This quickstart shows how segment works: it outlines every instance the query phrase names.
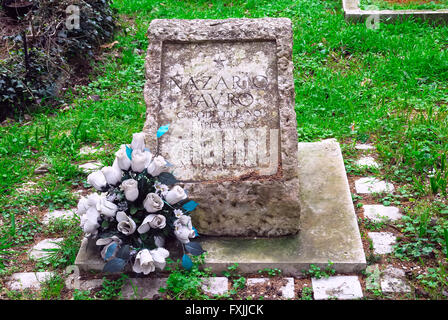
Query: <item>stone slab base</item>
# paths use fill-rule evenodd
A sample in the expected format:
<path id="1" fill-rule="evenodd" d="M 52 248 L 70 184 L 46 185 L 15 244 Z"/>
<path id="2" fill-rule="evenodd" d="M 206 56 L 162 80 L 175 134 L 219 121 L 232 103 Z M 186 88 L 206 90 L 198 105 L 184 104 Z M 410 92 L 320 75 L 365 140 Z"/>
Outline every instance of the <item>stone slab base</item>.
<path id="1" fill-rule="evenodd" d="M 274 238 L 245 238 L 201 237 L 201 243 L 204 249 L 208 252 L 205 267 L 210 267 L 214 273 L 219 273 L 235 263 L 239 263 L 239 272 L 244 273 L 256 273 L 259 269 L 270 268 L 278 268 L 282 270 L 284 275 L 296 276 L 309 269 L 310 263 L 324 268 L 330 260 L 333 264 L 333 268 L 340 273 L 348 273 L 363 270 L 366 266 L 366 261 L 342 156 L 339 144 L 333 138 L 319 142 L 311 143 L 299 143 L 298 150 L 301 212 L 300 223 L 301 230 L 297 235 L 293 236 Z M 90 248 L 84 240 L 75 263 L 82 270 L 101 270 L 104 264 L 94 246 Z"/>

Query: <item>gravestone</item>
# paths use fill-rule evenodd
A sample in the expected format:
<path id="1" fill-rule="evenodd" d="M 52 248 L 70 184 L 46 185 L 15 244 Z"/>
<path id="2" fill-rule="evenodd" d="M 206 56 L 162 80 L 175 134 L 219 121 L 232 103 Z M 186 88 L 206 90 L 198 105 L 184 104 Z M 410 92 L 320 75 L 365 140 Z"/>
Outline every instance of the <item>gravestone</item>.
<path id="1" fill-rule="evenodd" d="M 197 20 L 152 20 L 149 29 L 149 46 L 146 64 L 147 80 L 144 91 L 147 108 L 147 116 L 144 130 L 152 152 L 162 155 L 172 163 L 175 177 L 183 183 L 191 198 L 200 204 L 191 219 L 202 235 L 225 236 L 281 236 L 295 234 L 299 231 L 299 219 L 300 215 L 296 118 L 294 107 L 294 91 L 292 53 L 292 35 L 291 20 L 283 18 L 264 18 L 258 19 Z M 158 139 L 154 139 L 158 127 L 170 124 L 169 131 Z"/>

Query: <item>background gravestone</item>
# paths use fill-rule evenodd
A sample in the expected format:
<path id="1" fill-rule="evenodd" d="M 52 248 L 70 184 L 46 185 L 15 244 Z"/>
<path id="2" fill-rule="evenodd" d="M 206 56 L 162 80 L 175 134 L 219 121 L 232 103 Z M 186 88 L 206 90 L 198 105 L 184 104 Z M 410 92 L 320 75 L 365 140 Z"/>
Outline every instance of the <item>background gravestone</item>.
<path id="1" fill-rule="evenodd" d="M 183 183 L 191 198 L 200 204 L 192 216 L 195 225 L 201 234 L 225 236 L 279 236 L 298 233 L 300 212 L 297 149 L 297 125 L 294 107 L 294 91 L 292 53 L 292 35 L 291 20 L 283 18 L 264 18 L 258 19 L 197 20 L 153 20 L 149 28 L 149 47 L 146 62 L 147 81 L 144 92 L 147 109 L 145 131 L 151 151 L 167 158 L 174 166 L 174 174 Z M 168 123 L 171 127 L 166 134 L 156 140 L 156 132 L 159 127 Z"/>

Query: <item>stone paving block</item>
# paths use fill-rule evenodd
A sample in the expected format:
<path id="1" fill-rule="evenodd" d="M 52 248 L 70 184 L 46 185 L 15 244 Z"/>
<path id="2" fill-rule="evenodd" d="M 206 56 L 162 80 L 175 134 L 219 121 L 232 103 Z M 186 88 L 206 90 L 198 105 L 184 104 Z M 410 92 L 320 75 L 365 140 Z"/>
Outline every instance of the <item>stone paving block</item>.
<path id="1" fill-rule="evenodd" d="M 379 168 L 380 166 L 375 160 L 374 158 L 370 157 L 363 157 L 356 161 L 355 164 L 359 167 L 366 167 Z"/>
<path id="2" fill-rule="evenodd" d="M 377 222 L 382 221 L 383 217 L 387 219 L 387 220 L 394 221 L 401 219 L 402 215 L 402 214 L 399 213 L 399 208 L 391 206 L 377 205 L 363 205 L 364 211 L 364 216 L 370 220 Z"/>
<path id="3" fill-rule="evenodd" d="M 60 218 L 69 220 L 73 218 L 74 217 L 76 213 L 76 209 L 71 209 L 69 210 L 56 210 L 47 212 L 44 216 L 42 222 L 44 225 L 48 225 L 50 222 L 52 220 Z"/>
<path id="4" fill-rule="evenodd" d="M 356 144 L 355 147 L 357 150 L 371 150 L 375 149 L 375 146 L 368 144 Z"/>
<path id="5" fill-rule="evenodd" d="M 318 279 L 312 278 L 312 283 L 314 298 L 316 300 L 326 300 L 334 298 L 342 300 L 359 299 L 363 297 L 361 285 L 357 276 L 333 276 L 328 278 Z"/>
<path id="6" fill-rule="evenodd" d="M 160 295 L 159 290 L 161 287 L 165 287 L 167 278 L 129 278 L 126 282 L 122 289 L 122 298 L 130 300 L 142 300 L 153 299 L 156 295 Z"/>
<path id="7" fill-rule="evenodd" d="M 103 166 L 101 162 L 88 162 L 78 166 L 85 174 L 90 173 L 94 171 L 100 170 Z"/>
<path id="8" fill-rule="evenodd" d="M 48 252 L 43 250 L 48 249 L 55 249 L 59 248 L 58 243 L 64 240 L 62 239 L 64 238 L 57 238 L 55 239 L 45 239 L 41 241 L 30 249 L 28 253 L 30 259 L 37 260 L 41 259 L 45 257 L 50 253 Z"/>
<path id="9" fill-rule="evenodd" d="M 6 285 L 10 290 L 38 289 L 41 287 L 41 283 L 49 279 L 55 274 L 51 272 L 25 272 L 23 273 L 13 273 Z"/>
<path id="10" fill-rule="evenodd" d="M 394 188 L 393 184 L 383 181 L 377 179 L 373 177 L 365 177 L 359 179 L 355 181 L 355 188 L 357 193 L 360 194 L 381 193 L 384 192 L 391 192 L 395 189 Z"/>
<path id="11" fill-rule="evenodd" d="M 93 154 L 104 151 L 104 148 L 100 147 L 100 148 L 89 146 L 83 146 L 79 151 L 80 154 L 82 155 L 86 155 Z"/>
<path id="12" fill-rule="evenodd" d="M 389 232 L 369 232 L 368 235 L 372 240 L 374 252 L 376 254 L 385 254 L 392 253 L 393 251 L 393 246 L 396 242 L 396 238 L 395 235 Z"/>
<path id="13" fill-rule="evenodd" d="M 287 278 L 283 278 L 288 282 L 283 286 L 278 289 L 282 293 L 281 297 L 287 299 L 291 299 L 295 297 L 294 284 L 294 278 L 290 277 L 285 277 Z M 260 283 L 264 283 L 270 280 L 270 278 L 250 278 L 246 280 L 246 285 L 248 286 L 255 285 Z"/>
<path id="14" fill-rule="evenodd" d="M 212 277 L 204 280 L 202 284 L 202 290 L 207 293 L 214 295 L 221 295 L 225 294 L 228 290 L 228 278 L 224 277 Z"/>
<path id="15" fill-rule="evenodd" d="M 366 289 L 369 290 L 380 290 L 381 288 L 380 281 L 380 277 L 381 273 L 378 265 L 371 265 L 366 268 L 366 272 L 369 274 L 366 280 Z"/>
<path id="16" fill-rule="evenodd" d="M 407 282 L 406 279 L 404 270 L 390 266 L 383 271 L 381 279 L 381 288 L 383 293 L 406 293 L 411 292 L 411 288 Z"/>

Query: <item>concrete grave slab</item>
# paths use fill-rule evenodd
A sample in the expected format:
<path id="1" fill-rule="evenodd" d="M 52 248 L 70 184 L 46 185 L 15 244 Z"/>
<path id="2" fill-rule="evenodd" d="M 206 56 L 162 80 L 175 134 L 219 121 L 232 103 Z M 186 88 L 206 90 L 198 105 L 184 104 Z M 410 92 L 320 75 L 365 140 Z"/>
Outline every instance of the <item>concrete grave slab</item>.
<path id="1" fill-rule="evenodd" d="M 55 273 L 49 272 L 26 272 L 24 273 L 15 273 L 11 276 L 6 284 L 7 287 L 11 290 L 37 289 L 40 289 L 41 283 L 46 281 L 50 279 Z"/>
<path id="2" fill-rule="evenodd" d="M 299 179 L 303 182 L 300 187 L 302 213 L 300 218 L 301 231 L 296 235 L 283 237 L 267 238 L 254 237 L 250 238 L 209 237 L 200 236 L 202 246 L 208 253 L 204 267 L 210 267 L 214 273 L 218 274 L 237 262 L 241 273 L 255 273 L 264 268 L 280 268 L 284 276 L 299 275 L 312 264 L 325 268 L 330 260 L 334 263 L 333 268 L 338 272 L 348 273 L 363 270 L 366 266 L 365 257 L 341 152 L 339 145 L 333 138 L 320 142 L 299 144 Z M 94 242 L 84 239 L 75 263 L 82 270 L 103 270 L 104 263 Z"/>
<path id="3" fill-rule="evenodd" d="M 100 147 L 101 148 L 89 146 L 83 146 L 79 151 L 80 154 L 82 155 L 86 155 L 93 154 L 104 151 L 104 148 Z"/>
<path id="4" fill-rule="evenodd" d="M 101 162 L 96 161 L 94 162 L 88 162 L 78 166 L 85 174 L 90 173 L 101 169 L 103 166 Z"/>
<path id="5" fill-rule="evenodd" d="M 363 157 L 356 161 L 355 164 L 359 167 L 364 167 L 379 168 L 380 166 L 375 160 L 373 157 Z"/>
<path id="6" fill-rule="evenodd" d="M 385 254 L 392 253 L 393 251 L 393 246 L 396 242 L 396 238 L 394 234 L 389 232 L 369 232 L 368 235 L 372 240 L 373 247 L 375 255 L 376 254 Z"/>
<path id="7" fill-rule="evenodd" d="M 55 249 L 59 248 L 59 247 L 58 243 L 62 242 L 64 238 L 56 238 L 54 239 L 45 239 L 41 241 L 31 248 L 28 253 L 29 258 L 33 260 L 37 260 L 42 259 L 48 256 L 50 252 L 44 251 L 50 249 Z"/>
<path id="8" fill-rule="evenodd" d="M 281 296 L 278 296 L 287 299 L 292 299 L 295 297 L 294 284 L 294 278 L 290 277 L 286 277 L 288 278 L 282 278 L 288 282 L 283 286 L 277 289 L 281 292 Z M 255 284 L 264 283 L 270 281 L 270 278 L 248 278 L 246 282 L 246 286 L 257 285 Z"/>
<path id="9" fill-rule="evenodd" d="M 377 222 L 379 222 L 383 220 L 384 219 L 391 221 L 395 221 L 401 219 L 402 215 L 402 214 L 399 213 L 399 208 L 391 206 L 377 205 L 363 205 L 364 212 L 364 216 L 370 220 Z"/>
<path id="10" fill-rule="evenodd" d="M 335 298 L 340 300 L 359 299 L 363 297 L 361 285 L 357 276 L 331 276 L 333 277 L 318 279 L 312 278 L 313 295 L 315 300 L 326 300 Z"/>
<path id="11" fill-rule="evenodd" d="M 368 144 L 356 144 L 355 147 L 357 150 L 374 150 L 375 148 L 375 146 Z"/>
<path id="12" fill-rule="evenodd" d="M 393 192 L 394 188 L 393 184 L 383 181 L 379 180 L 374 177 L 364 177 L 355 181 L 355 187 L 357 194 L 361 194 L 382 193 Z"/>
<path id="13" fill-rule="evenodd" d="M 203 283 L 202 284 L 202 290 L 207 293 L 214 295 L 221 295 L 225 294 L 228 290 L 228 278 L 226 277 L 212 277 L 205 279 Z"/>

